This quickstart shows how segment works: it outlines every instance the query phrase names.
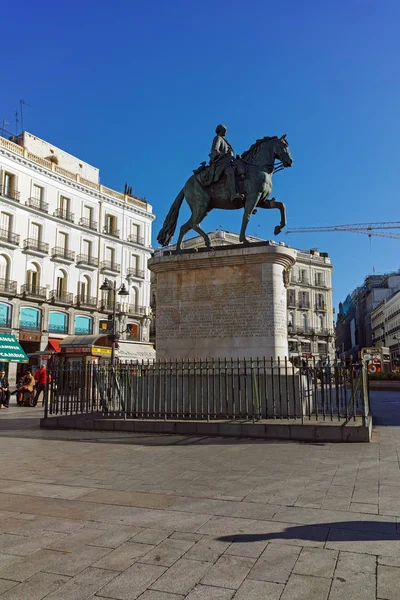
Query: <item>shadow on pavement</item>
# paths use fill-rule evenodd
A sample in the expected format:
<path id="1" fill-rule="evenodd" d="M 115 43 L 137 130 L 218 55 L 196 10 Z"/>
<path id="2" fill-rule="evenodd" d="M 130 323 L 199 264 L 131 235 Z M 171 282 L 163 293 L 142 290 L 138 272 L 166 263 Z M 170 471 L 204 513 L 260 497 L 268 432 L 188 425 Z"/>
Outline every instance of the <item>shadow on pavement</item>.
<path id="1" fill-rule="evenodd" d="M 221 541 L 233 543 L 247 543 L 260 541 L 285 540 L 294 540 L 292 539 L 325 542 L 329 538 L 331 542 L 362 541 L 377 541 L 381 539 L 387 541 L 400 541 L 400 535 L 397 531 L 395 522 L 373 521 L 344 521 L 342 522 L 334 522 L 320 523 L 313 525 L 298 525 L 286 528 L 284 531 L 258 534 L 238 534 L 219 537 L 217 539 Z"/>

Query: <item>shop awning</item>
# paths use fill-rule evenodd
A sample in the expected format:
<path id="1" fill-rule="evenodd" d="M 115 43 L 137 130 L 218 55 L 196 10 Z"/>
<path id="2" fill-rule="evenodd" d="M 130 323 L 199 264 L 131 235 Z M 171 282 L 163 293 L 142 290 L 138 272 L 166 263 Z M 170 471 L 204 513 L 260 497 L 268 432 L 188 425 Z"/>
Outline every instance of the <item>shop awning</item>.
<path id="1" fill-rule="evenodd" d="M 46 350 L 54 352 L 59 353 L 61 349 L 60 348 L 60 342 L 63 340 L 49 338 Z"/>
<path id="2" fill-rule="evenodd" d="M 123 342 L 118 342 L 118 347 L 116 351 L 116 355 L 119 360 L 123 362 L 130 361 L 147 361 L 156 359 L 156 352 L 152 344 L 135 343 Z"/>
<path id="3" fill-rule="evenodd" d="M 19 363 L 24 363 L 28 362 L 28 358 L 24 351 L 17 340 L 14 335 L 8 334 L 0 334 L 0 362 Z"/>

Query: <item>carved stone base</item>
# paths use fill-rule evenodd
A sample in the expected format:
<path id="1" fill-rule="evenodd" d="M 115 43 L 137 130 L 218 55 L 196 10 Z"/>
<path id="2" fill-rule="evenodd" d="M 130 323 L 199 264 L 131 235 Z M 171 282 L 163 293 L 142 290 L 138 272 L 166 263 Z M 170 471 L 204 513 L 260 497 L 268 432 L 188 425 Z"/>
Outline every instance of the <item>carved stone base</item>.
<path id="1" fill-rule="evenodd" d="M 292 267 L 296 259 L 296 251 L 282 246 L 270 245 L 266 242 L 248 246 L 239 245 L 218 247 L 210 250 L 176 252 L 154 257 L 148 263 L 149 269 L 155 273 L 157 280 L 157 293 L 156 350 L 158 359 L 256 357 L 271 357 L 275 358 L 288 356 L 286 295 L 284 271 Z"/>

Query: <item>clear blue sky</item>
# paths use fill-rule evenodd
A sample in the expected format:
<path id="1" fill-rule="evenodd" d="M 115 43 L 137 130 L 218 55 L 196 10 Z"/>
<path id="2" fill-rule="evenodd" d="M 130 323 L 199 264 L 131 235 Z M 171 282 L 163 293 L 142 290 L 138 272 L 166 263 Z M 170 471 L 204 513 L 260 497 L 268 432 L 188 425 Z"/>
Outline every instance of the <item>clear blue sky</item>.
<path id="1" fill-rule="evenodd" d="M 154 224 L 154 239 L 175 196 L 200 162 L 207 159 L 216 124 L 222 122 L 228 126 L 228 139 L 239 154 L 260 136 L 287 133 L 294 163 L 292 168 L 275 175 L 273 195 L 287 204 L 289 226 L 312 226 L 370 221 L 399 220 L 400 54 L 399 30 L 400 10 L 399 0 L 343 0 L 327 3 L 314 0 L 277 2 L 225 0 L 196 2 L 172 0 L 166 1 L 63 2 L 23 0 L 13 8 L 10 2 L 2 12 L 2 82 L 0 100 L 0 122 L 5 118 L 12 123 L 21 97 L 31 105 L 25 111 L 25 129 L 99 167 L 103 184 L 121 190 L 126 181 L 153 205 L 157 218 Z M 329 253 L 335 266 L 334 281 L 336 303 L 361 282 L 374 267 L 377 273 L 399 268 L 400 241 L 347 234 L 288 235 L 287 242 L 301 248 L 317 247 Z M 279 215 L 273 211 L 259 211 L 250 222 L 248 233 L 270 239 Z M 220 227 L 238 232 L 242 213 L 215 211 L 203 222 L 207 231 Z M 188 215 L 186 206 L 181 212 L 180 224 Z"/>

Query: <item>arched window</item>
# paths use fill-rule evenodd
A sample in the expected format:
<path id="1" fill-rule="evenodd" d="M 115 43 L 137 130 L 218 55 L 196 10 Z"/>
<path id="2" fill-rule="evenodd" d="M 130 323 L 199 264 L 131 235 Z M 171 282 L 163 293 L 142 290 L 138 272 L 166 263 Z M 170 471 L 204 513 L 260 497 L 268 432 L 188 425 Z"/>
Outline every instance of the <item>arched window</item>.
<path id="1" fill-rule="evenodd" d="M 11 310 L 12 310 L 10 305 L 4 303 L 0 303 L 0 327 L 5 327 L 10 328 L 11 326 Z"/>
<path id="2" fill-rule="evenodd" d="M 37 330 L 41 330 L 41 310 L 30 307 L 20 307 L 20 321 L 19 325 L 20 329 Z"/>
<path id="3" fill-rule="evenodd" d="M 81 316 L 76 316 L 75 318 L 74 329 L 74 333 L 77 334 L 87 335 L 93 333 L 93 320 L 91 317 Z"/>
<path id="4" fill-rule="evenodd" d="M 9 281 L 10 277 L 10 260 L 8 256 L 6 255 L 0 255 L 0 277 L 4 282 L 4 283 Z"/>
<path id="5" fill-rule="evenodd" d="M 85 299 L 85 300 L 89 297 L 91 297 L 91 280 L 90 276 L 86 275 L 83 275 L 82 279 L 78 283 L 78 295 L 79 295 L 81 299 Z"/>
<path id="6" fill-rule="evenodd" d="M 49 316 L 48 331 L 54 333 L 60 333 L 64 334 L 68 333 L 68 314 L 56 311 L 50 311 Z"/>
<path id="7" fill-rule="evenodd" d="M 308 318 L 307 314 L 304 313 L 302 316 L 302 325 L 304 330 L 306 331 L 308 328 Z"/>
<path id="8" fill-rule="evenodd" d="M 29 265 L 27 272 L 26 281 L 27 287 L 27 291 L 31 293 L 37 293 L 38 289 L 40 286 L 40 266 L 34 262 Z"/>
<path id="9" fill-rule="evenodd" d="M 294 318 L 294 313 L 292 312 L 290 312 L 288 318 L 288 327 L 293 329 L 295 321 Z"/>
<path id="10" fill-rule="evenodd" d="M 127 326 L 127 331 L 126 335 L 127 339 L 139 341 L 137 340 L 140 340 L 139 331 L 140 331 L 138 323 L 128 323 Z"/>
<path id="11" fill-rule="evenodd" d="M 63 269 L 59 269 L 57 272 L 56 277 L 56 290 L 57 296 L 58 298 L 62 298 L 67 292 L 67 288 L 68 278 L 67 272 Z"/>

